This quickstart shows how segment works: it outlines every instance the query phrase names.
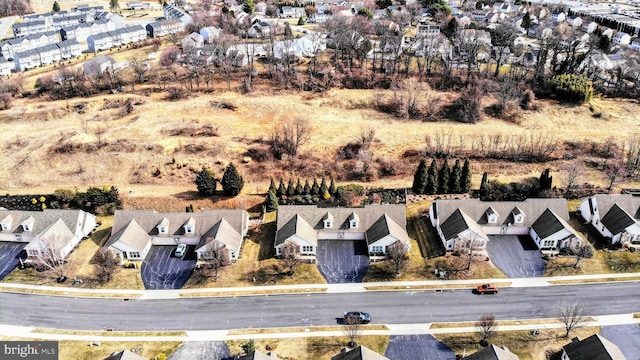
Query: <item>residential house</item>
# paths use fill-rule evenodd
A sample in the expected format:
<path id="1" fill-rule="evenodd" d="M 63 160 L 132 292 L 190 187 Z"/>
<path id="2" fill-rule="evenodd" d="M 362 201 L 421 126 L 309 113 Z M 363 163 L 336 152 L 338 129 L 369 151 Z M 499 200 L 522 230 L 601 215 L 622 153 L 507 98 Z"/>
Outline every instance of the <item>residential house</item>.
<path id="1" fill-rule="evenodd" d="M 582 201 L 579 208 L 580 215 L 586 222 L 591 224 L 602 236 L 609 240 L 611 244 L 621 243 L 637 247 L 640 247 L 640 224 L 638 224 L 638 219 L 640 215 L 640 197 L 636 197 L 630 194 L 611 194 L 607 195 L 594 195 Z"/>
<path id="2" fill-rule="evenodd" d="M 254 23 L 247 32 L 247 35 L 252 38 L 267 38 L 271 32 L 271 28 L 269 23 L 265 21 Z"/>
<path id="3" fill-rule="evenodd" d="M 579 338 L 574 338 L 571 343 L 563 346 L 562 351 L 561 360 L 592 360 L 596 359 L 619 360 L 628 360 L 617 346 L 607 339 L 597 334 L 595 334 L 583 340 L 579 340 Z"/>
<path id="4" fill-rule="evenodd" d="M 460 27 L 460 28 L 464 28 L 468 27 L 471 23 L 471 18 L 470 18 L 466 15 L 462 13 L 460 13 L 456 15 L 457 20 Z"/>
<path id="5" fill-rule="evenodd" d="M 297 59 L 304 57 L 310 58 L 316 55 L 318 51 L 326 50 L 326 40 L 314 38 L 308 34 L 306 36 L 292 40 L 278 41 L 274 44 L 273 51 L 273 57 L 277 59 L 282 59 L 286 57 Z"/>
<path id="6" fill-rule="evenodd" d="M 106 358 L 104 359 L 106 360 L 148 360 L 148 359 L 137 354 L 131 351 L 125 349 L 119 352 L 115 352 L 111 354 L 112 355 Z"/>
<path id="7" fill-rule="evenodd" d="M 62 59 L 68 59 L 81 56 L 84 49 L 87 47 L 82 45 L 75 39 L 69 39 L 58 43 L 57 45 L 60 49 Z"/>
<path id="8" fill-rule="evenodd" d="M 10 76 L 13 69 L 15 69 L 15 64 L 13 61 L 9 61 L 2 57 L 0 57 L 0 76 Z"/>
<path id="9" fill-rule="evenodd" d="M 42 66 L 51 64 L 58 61 L 62 60 L 60 49 L 57 44 L 50 44 L 45 46 L 39 47 L 35 50 L 40 54 L 40 62 Z"/>
<path id="10" fill-rule="evenodd" d="M 583 21 L 581 17 L 575 16 L 570 16 L 565 19 L 565 20 L 567 24 L 574 28 L 581 28 L 582 23 Z"/>
<path id="11" fill-rule="evenodd" d="M 614 33 L 612 38 L 612 42 L 617 45 L 627 45 L 629 44 L 631 40 L 631 36 L 630 35 L 626 33 L 621 31 L 618 31 Z"/>
<path id="12" fill-rule="evenodd" d="M 26 71 L 26 70 L 41 66 L 40 59 L 40 54 L 35 49 L 32 49 L 21 52 L 17 52 L 13 54 L 13 58 L 15 65 L 16 71 Z"/>
<path id="13" fill-rule="evenodd" d="M 519 357 L 515 354 L 509 351 L 509 349 L 505 347 L 500 347 L 492 344 L 478 351 L 473 354 L 463 358 L 465 360 L 519 360 Z"/>
<path id="14" fill-rule="evenodd" d="M 105 247 L 112 249 L 117 257 L 122 260 L 143 260 L 152 245 L 170 245 L 185 244 L 194 246 L 198 259 L 206 259 L 211 256 L 213 251 L 224 249 L 228 252 L 230 260 L 236 261 L 239 257 L 242 244 L 248 230 L 248 213 L 240 208 L 231 210 L 207 210 L 200 212 L 189 213 L 185 212 L 161 213 L 151 210 L 136 210 L 116 211 L 110 239 L 106 242 Z"/>
<path id="15" fill-rule="evenodd" d="M 91 52 L 97 52 L 110 49 L 114 46 L 113 38 L 109 33 L 105 32 L 106 33 L 91 34 L 87 39 L 88 50 Z"/>
<path id="16" fill-rule="evenodd" d="M 283 6 L 281 9 L 280 13 L 280 17 L 283 18 L 297 18 L 301 16 L 306 17 L 306 12 L 304 8 L 304 7 Z"/>
<path id="17" fill-rule="evenodd" d="M 360 345 L 355 348 L 351 349 L 345 348 L 339 354 L 332 357 L 331 360 L 389 360 L 389 358 L 379 354 L 372 350 L 364 346 Z"/>
<path id="18" fill-rule="evenodd" d="M 0 241 L 4 241 L 28 243 L 25 249 L 29 258 L 37 257 L 46 249 L 52 250 L 62 258 L 66 257 L 81 240 L 89 235 L 96 227 L 95 216 L 81 210 L 62 210 L 46 209 L 42 211 L 26 211 L 0 210 Z"/>
<path id="19" fill-rule="evenodd" d="M 421 37 L 419 36 L 426 37 L 431 37 L 436 36 L 440 34 L 440 26 L 438 25 L 418 25 L 417 28 L 417 32 L 416 36 Z"/>
<path id="20" fill-rule="evenodd" d="M 21 38 L 10 39 L 3 42 L 0 46 L 2 53 L 3 57 L 8 60 L 13 60 L 13 54 L 17 52 L 22 52 L 33 48 L 31 45 L 30 39 L 27 37 L 19 37 Z"/>
<path id="21" fill-rule="evenodd" d="M 633 50 L 637 51 L 640 51 L 640 38 L 635 38 L 630 42 L 630 46 Z"/>
<path id="22" fill-rule="evenodd" d="M 478 199 L 461 199 L 459 200 L 437 200 L 431 205 L 429 213 L 431 223 L 436 230 L 446 250 L 453 251 L 472 248 L 480 251 L 485 250 L 491 235 L 527 235 L 533 239 L 540 250 L 555 252 L 566 247 L 576 248 L 584 242 L 577 233 L 569 224 L 569 215 L 566 199 L 530 199 L 523 201 L 485 202 Z"/>
<path id="23" fill-rule="evenodd" d="M 87 75 L 100 75 L 107 71 L 112 71 L 115 69 L 116 63 L 111 57 L 103 55 L 99 55 L 87 61 L 83 65 L 83 72 Z"/>
<path id="24" fill-rule="evenodd" d="M 598 25 L 596 22 L 589 20 L 583 20 L 581 26 L 581 30 L 589 34 L 596 30 Z"/>
<path id="25" fill-rule="evenodd" d="M 164 19 L 169 20 L 177 20 L 181 22 L 183 26 L 193 22 L 192 17 L 188 14 L 177 8 L 171 5 L 167 4 L 163 6 L 163 11 Z"/>
<path id="26" fill-rule="evenodd" d="M 299 246 L 302 257 L 309 260 L 315 260 L 318 241 L 329 240 L 343 240 L 347 241 L 364 240 L 368 248 L 369 255 L 373 258 L 383 258 L 387 251 L 387 247 L 399 241 L 406 246 L 410 246 L 409 240 L 406 230 L 406 218 L 404 205 L 370 205 L 363 208 L 325 208 L 301 205 L 294 206 L 279 206 L 277 217 L 277 226 L 275 243 L 276 255 L 280 255 L 282 247 L 288 242 L 292 242 Z"/>
<path id="27" fill-rule="evenodd" d="M 320 24 L 325 22 L 331 18 L 331 14 L 322 12 L 317 12 L 312 14 L 308 21 L 312 23 Z"/>
<path id="28" fill-rule="evenodd" d="M 115 22 L 111 21 L 99 20 L 90 24 L 91 28 L 91 34 L 93 35 L 97 34 L 104 33 L 116 30 Z"/>
<path id="29" fill-rule="evenodd" d="M 91 25 L 88 23 L 83 23 L 78 25 L 67 27 L 60 29 L 60 33 L 62 40 L 76 39 L 79 42 L 86 42 L 88 36 L 92 35 L 91 29 Z"/>
<path id="30" fill-rule="evenodd" d="M 45 20 L 37 20 L 35 21 L 18 23 L 14 23 L 12 26 L 13 33 L 15 37 L 25 36 L 38 33 L 47 31 L 48 26 Z"/>
<path id="31" fill-rule="evenodd" d="M 169 35 L 169 34 L 178 33 L 184 30 L 185 24 L 177 20 L 161 20 L 150 23 L 146 25 L 147 36 L 153 38 L 157 37 L 161 37 Z"/>
<path id="32" fill-rule="evenodd" d="M 121 15 L 115 13 L 107 12 L 103 12 L 96 16 L 96 20 L 99 21 L 104 21 L 112 23 L 116 29 L 125 28 L 126 24 L 125 18 Z"/>
<path id="33" fill-rule="evenodd" d="M 222 32 L 222 30 L 215 27 L 205 27 L 200 30 L 200 35 L 202 35 L 204 42 L 209 43 L 210 43 L 219 36 Z"/>
<path id="34" fill-rule="evenodd" d="M 52 27 L 59 29 L 63 27 L 67 27 L 77 25 L 81 23 L 92 22 L 94 17 L 88 13 L 79 13 L 81 14 L 66 16 L 68 17 L 57 17 L 53 18 L 53 22 Z"/>
<path id="35" fill-rule="evenodd" d="M 498 2 L 494 3 L 493 7 L 495 10 L 500 12 L 504 14 L 508 14 L 512 12 L 513 10 L 512 5 L 508 3 L 505 3 Z"/>
<path id="36" fill-rule="evenodd" d="M 551 17 L 555 22 L 564 22 L 566 18 L 566 14 L 563 12 L 555 11 L 557 12 L 552 12 Z"/>
<path id="37" fill-rule="evenodd" d="M 602 27 L 602 36 L 606 36 L 610 38 L 612 41 L 614 34 L 614 30 L 610 28 L 606 27 Z"/>
<path id="38" fill-rule="evenodd" d="M 150 3 L 139 1 L 132 1 L 126 3 L 124 8 L 130 10 L 137 10 L 150 9 L 151 5 Z"/>

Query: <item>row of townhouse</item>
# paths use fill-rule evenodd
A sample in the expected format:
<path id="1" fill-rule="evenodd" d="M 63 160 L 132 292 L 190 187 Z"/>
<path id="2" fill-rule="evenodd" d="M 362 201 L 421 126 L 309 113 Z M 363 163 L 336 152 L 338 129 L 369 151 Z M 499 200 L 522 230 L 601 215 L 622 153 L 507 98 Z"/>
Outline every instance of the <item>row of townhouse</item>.
<path id="1" fill-rule="evenodd" d="M 178 20 L 173 19 L 171 20 L 161 20 L 152 22 L 146 25 L 147 36 L 150 38 L 154 38 L 166 36 L 174 33 L 178 33 L 184 30 L 185 24 Z"/>
<path id="2" fill-rule="evenodd" d="M 61 41 L 74 39 L 80 42 L 85 42 L 90 35 L 111 31 L 121 28 L 118 24 L 110 19 L 101 19 L 90 23 L 82 23 L 77 25 L 65 27 L 59 30 L 53 30 L 7 40 L 0 44 L 0 49 L 4 58 L 8 60 L 13 59 L 13 54 L 60 42 Z"/>
<path id="3" fill-rule="evenodd" d="M 123 27 L 125 23 L 124 17 L 120 15 L 106 11 L 103 11 L 101 6 L 90 8 L 93 11 L 77 11 L 70 14 L 65 12 L 61 12 L 29 15 L 22 18 L 22 22 L 16 23 L 12 25 L 14 37 L 26 36 L 52 30 L 58 31 L 63 28 L 68 28 L 82 24 L 91 23 L 98 21 L 112 21 L 116 24 L 116 28 Z M 61 13 L 66 16 L 60 16 Z"/>
<path id="4" fill-rule="evenodd" d="M 51 64 L 55 62 L 81 56 L 86 47 L 73 39 L 60 42 L 54 44 L 50 44 L 21 52 L 14 53 L 13 58 L 13 62 L 7 62 L 10 64 L 14 64 L 9 73 L 3 74 L 4 75 L 9 75 L 11 70 L 24 71 L 34 68 Z"/>
<path id="5" fill-rule="evenodd" d="M 92 35 L 87 37 L 87 44 L 89 52 L 97 52 L 110 49 L 111 48 L 136 42 L 146 39 L 147 33 L 144 27 L 140 25 L 134 25 L 126 27 Z"/>

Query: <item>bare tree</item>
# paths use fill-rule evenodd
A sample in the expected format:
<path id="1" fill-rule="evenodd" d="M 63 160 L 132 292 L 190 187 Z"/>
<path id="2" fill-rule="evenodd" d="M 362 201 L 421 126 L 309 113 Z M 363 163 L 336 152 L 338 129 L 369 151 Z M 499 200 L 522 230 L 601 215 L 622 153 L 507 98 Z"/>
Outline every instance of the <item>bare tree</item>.
<path id="1" fill-rule="evenodd" d="M 501 66 L 505 60 L 517 36 L 517 30 L 513 24 L 505 22 L 497 25 L 495 29 L 491 33 L 491 41 L 495 51 L 491 52 L 496 64 L 496 68 L 494 73 L 494 77 L 498 77 Z"/>
<path id="2" fill-rule="evenodd" d="M 209 271 L 213 272 L 214 281 L 218 280 L 219 269 L 230 264 L 229 250 L 221 243 L 213 239 L 207 238 L 200 260 L 203 264 L 200 270 L 205 272 Z"/>
<path id="3" fill-rule="evenodd" d="M 57 280 L 61 282 L 66 280 L 69 264 L 65 259 L 63 252 L 63 250 L 66 244 L 66 239 L 57 236 L 53 236 L 45 239 L 40 238 L 31 242 L 29 246 L 34 248 L 29 251 L 36 266 L 53 272 L 57 275 Z"/>
<path id="4" fill-rule="evenodd" d="M 409 261 L 408 250 L 408 246 L 399 241 L 395 242 L 387 247 L 387 253 L 388 263 L 391 268 L 393 272 L 394 276 L 397 276 L 407 268 Z"/>
<path id="5" fill-rule="evenodd" d="M 285 267 L 287 275 L 291 276 L 295 274 L 295 268 L 303 262 L 300 256 L 300 248 L 295 242 L 288 241 L 283 245 L 281 249 L 280 258 L 281 264 Z"/>
<path id="6" fill-rule="evenodd" d="M 487 314 L 482 314 L 478 321 L 476 322 L 476 326 L 481 334 L 482 338 L 479 344 L 485 345 L 487 344 L 487 340 L 495 335 L 495 332 L 497 327 L 497 323 L 495 319 L 495 316 L 492 312 Z"/>
<path id="7" fill-rule="evenodd" d="M 285 154 L 291 156 L 296 156 L 302 146 L 310 139 L 312 130 L 309 120 L 297 118 L 292 121 L 287 121 L 275 128 L 272 134 L 271 143 L 272 151 L 277 158 L 281 158 Z"/>
<path id="8" fill-rule="evenodd" d="M 107 127 L 105 126 L 98 126 L 93 129 L 93 132 L 97 139 L 98 143 L 98 147 L 102 147 L 103 145 L 104 137 L 107 131 Z"/>
<path id="9" fill-rule="evenodd" d="M 588 245 L 584 245 L 584 246 L 579 247 L 576 252 L 576 261 L 573 266 L 574 268 L 578 268 L 580 260 L 583 258 L 589 258 L 593 257 L 594 253 L 594 250 L 592 246 Z"/>
<path id="10" fill-rule="evenodd" d="M 358 319 L 354 317 L 346 317 L 344 320 L 344 333 L 349 339 L 348 347 L 356 347 L 356 339 L 360 336 L 360 332 L 362 327 L 362 325 Z"/>
<path id="11" fill-rule="evenodd" d="M 96 253 L 94 259 L 94 274 L 98 283 L 103 284 L 108 282 L 112 280 L 113 275 L 118 268 L 118 261 L 111 250 L 107 248 L 100 248 Z"/>
<path id="12" fill-rule="evenodd" d="M 561 173 L 561 177 L 564 183 L 567 193 L 571 192 L 574 186 L 583 181 L 585 174 L 585 170 L 583 165 L 581 161 L 572 161 L 562 167 Z"/>
<path id="13" fill-rule="evenodd" d="M 606 162 L 604 169 L 605 174 L 609 180 L 608 193 L 611 193 L 611 190 L 615 182 L 619 181 L 623 179 L 627 176 L 627 170 L 626 165 L 622 159 L 611 159 Z"/>
<path id="14" fill-rule="evenodd" d="M 360 146 L 360 149 L 364 151 L 368 151 L 370 148 L 372 144 L 375 139 L 375 128 L 373 127 L 361 127 L 359 133 L 358 132 L 357 142 Z"/>
<path id="15" fill-rule="evenodd" d="M 574 329 L 584 326 L 588 320 L 587 313 L 588 315 L 588 310 L 587 306 L 583 303 L 575 301 L 574 302 L 564 301 L 559 303 L 555 305 L 556 312 L 558 316 L 564 325 L 566 331 L 564 337 L 568 337 L 570 332 Z"/>
<path id="16" fill-rule="evenodd" d="M 140 54 L 128 57 L 128 64 L 132 71 L 135 76 L 134 82 L 139 83 L 143 83 L 145 80 L 145 75 L 150 69 L 149 62 Z M 132 89 L 135 87 L 132 83 Z"/>

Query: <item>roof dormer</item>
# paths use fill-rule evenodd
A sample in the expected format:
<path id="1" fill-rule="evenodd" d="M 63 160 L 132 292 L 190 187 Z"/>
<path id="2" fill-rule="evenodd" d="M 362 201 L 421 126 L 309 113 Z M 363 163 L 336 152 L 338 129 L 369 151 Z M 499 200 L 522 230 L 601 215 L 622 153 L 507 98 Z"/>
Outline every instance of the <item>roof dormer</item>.
<path id="1" fill-rule="evenodd" d="M 10 230 L 13 218 L 10 214 L 0 220 L 0 230 L 5 231 L 6 231 Z"/>
<path id="2" fill-rule="evenodd" d="M 195 225 L 195 218 L 194 220 L 191 216 L 183 226 L 185 234 L 192 234 L 194 233 Z"/>
<path id="3" fill-rule="evenodd" d="M 486 209 L 487 221 L 490 224 L 496 224 L 498 220 L 498 216 L 499 214 L 491 207 L 490 207 Z"/>
<path id="4" fill-rule="evenodd" d="M 524 223 L 525 215 L 518 207 L 515 207 L 512 211 L 513 220 L 515 224 L 520 224 Z"/>
<path id="5" fill-rule="evenodd" d="M 33 216 L 29 216 L 28 218 L 24 220 L 21 224 L 23 231 L 33 231 L 33 228 L 35 220 Z"/>
<path id="6" fill-rule="evenodd" d="M 327 228 L 331 228 L 333 227 L 334 217 L 331 213 L 327 212 L 323 217 L 324 228 L 327 229 Z"/>
<path id="7" fill-rule="evenodd" d="M 349 224 L 349 228 L 353 229 L 358 228 L 359 224 L 359 215 L 354 212 L 350 214 L 348 218 Z"/>
<path id="8" fill-rule="evenodd" d="M 161 234 L 168 234 L 169 225 L 169 221 L 166 217 L 164 218 L 163 218 L 157 226 L 158 233 Z"/>

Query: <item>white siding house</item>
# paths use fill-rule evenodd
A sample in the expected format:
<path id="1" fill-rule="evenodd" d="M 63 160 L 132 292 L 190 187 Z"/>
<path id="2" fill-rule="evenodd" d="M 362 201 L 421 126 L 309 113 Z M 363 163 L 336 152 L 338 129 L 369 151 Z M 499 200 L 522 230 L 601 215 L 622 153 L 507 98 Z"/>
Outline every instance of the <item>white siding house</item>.
<path id="1" fill-rule="evenodd" d="M 580 204 L 579 210 L 581 216 L 586 222 L 591 224 L 601 235 L 609 240 L 611 244 L 621 243 L 630 245 L 636 247 L 640 246 L 640 226 L 636 217 L 640 208 L 640 199 L 629 194 L 619 194 L 613 195 L 595 195 L 584 200 Z"/>

